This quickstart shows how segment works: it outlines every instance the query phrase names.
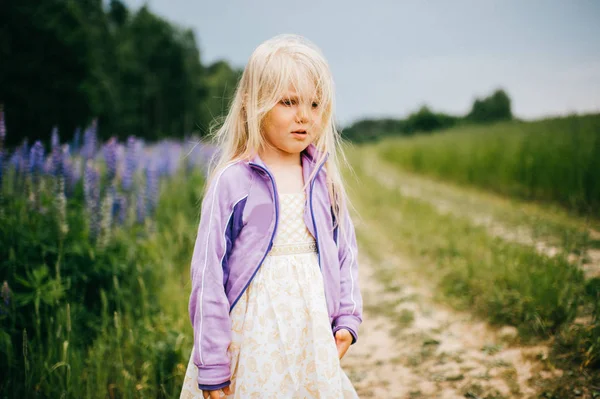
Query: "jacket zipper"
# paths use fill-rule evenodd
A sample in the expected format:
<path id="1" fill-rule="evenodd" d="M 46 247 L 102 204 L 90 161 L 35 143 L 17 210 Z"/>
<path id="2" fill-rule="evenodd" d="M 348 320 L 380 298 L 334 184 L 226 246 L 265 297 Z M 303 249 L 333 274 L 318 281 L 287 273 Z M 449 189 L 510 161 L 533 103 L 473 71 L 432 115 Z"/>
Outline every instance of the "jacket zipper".
<path id="1" fill-rule="evenodd" d="M 319 246 L 318 233 L 315 218 L 314 219 L 313 203 L 312 196 L 314 184 L 319 173 L 324 163 L 325 162 L 322 162 L 317 171 L 312 181 L 311 180 L 311 185 L 309 197 L 310 203 L 311 217 L 313 222 L 313 226 L 315 231 L 315 238 L 317 250 L 319 268 L 320 268 L 321 272 L 322 270 L 320 259 L 320 251 Z"/>
<path id="2" fill-rule="evenodd" d="M 277 190 L 275 180 L 268 170 L 257 164 L 251 162 L 250 164 L 259 168 L 265 171 L 270 177 L 273 189 L 275 205 L 275 216 L 276 216 L 274 229 L 267 250 L 263 256 L 257 267 L 250 278 L 236 299 L 232 304 L 230 308 L 230 313 L 234 307 L 237 303 L 247 288 L 262 265 L 267 255 L 272 247 L 274 238 L 277 230 L 278 224 L 278 201 Z"/>

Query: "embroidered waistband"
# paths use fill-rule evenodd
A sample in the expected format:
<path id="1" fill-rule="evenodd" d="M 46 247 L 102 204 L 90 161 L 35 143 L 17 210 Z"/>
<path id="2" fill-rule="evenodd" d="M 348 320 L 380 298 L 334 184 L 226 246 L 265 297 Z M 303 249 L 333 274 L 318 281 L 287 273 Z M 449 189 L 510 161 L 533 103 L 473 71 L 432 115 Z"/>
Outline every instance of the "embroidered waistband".
<path id="1" fill-rule="evenodd" d="M 268 255 L 282 255 L 297 254 L 317 252 L 316 242 L 312 241 L 312 242 L 301 243 L 281 245 L 274 245 Z"/>

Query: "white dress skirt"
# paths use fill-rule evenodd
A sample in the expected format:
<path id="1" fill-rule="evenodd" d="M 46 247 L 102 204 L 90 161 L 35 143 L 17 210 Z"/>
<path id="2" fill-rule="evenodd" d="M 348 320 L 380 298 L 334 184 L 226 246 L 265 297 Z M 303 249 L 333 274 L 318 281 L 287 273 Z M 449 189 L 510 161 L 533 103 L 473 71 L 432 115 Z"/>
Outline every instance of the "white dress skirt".
<path id="1" fill-rule="evenodd" d="M 231 362 L 231 395 L 223 396 L 229 399 L 272 398 L 326 398 L 331 399 L 358 398 L 356 391 L 341 367 L 327 311 L 322 275 L 319 267 L 315 241 L 304 223 L 303 216 L 307 198 L 303 193 L 280 194 L 280 218 L 273 246 L 260 268 L 230 314 L 232 321 L 232 340 L 228 350 Z M 197 368 L 192 361 L 193 351 L 188 364 L 180 399 L 203 398 L 197 383 Z"/>

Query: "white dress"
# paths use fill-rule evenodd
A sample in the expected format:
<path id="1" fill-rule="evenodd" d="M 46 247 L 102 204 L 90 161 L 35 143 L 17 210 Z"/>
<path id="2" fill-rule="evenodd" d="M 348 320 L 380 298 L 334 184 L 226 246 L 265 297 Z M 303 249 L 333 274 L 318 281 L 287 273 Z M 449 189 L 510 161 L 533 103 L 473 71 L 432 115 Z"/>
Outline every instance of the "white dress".
<path id="1" fill-rule="evenodd" d="M 272 248 L 250 284 L 230 314 L 232 321 L 232 341 L 228 349 L 231 361 L 231 394 L 226 399 L 269 398 L 323 398 L 334 399 L 359 397 L 341 367 L 327 311 L 322 275 L 319 267 L 315 241 L 304 223 L 303 215 L 306 197 L 303 193 L 280 194 L 280 217 L 277 231 Z M 180 398 L 204 398 L 197 385 L 197 368 L 192 361 L 193 352 L 190 357 Z"/>

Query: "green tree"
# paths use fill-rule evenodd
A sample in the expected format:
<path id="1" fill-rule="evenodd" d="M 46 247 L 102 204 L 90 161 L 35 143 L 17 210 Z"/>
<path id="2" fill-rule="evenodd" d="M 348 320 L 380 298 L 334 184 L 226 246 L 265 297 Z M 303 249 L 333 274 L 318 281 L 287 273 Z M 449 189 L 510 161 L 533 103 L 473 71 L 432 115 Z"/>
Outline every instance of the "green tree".
<path id="1" fill-rule="evenodd" d="M 470 112 L 467 116 L 467 119 L 478 123 L 512 119 L 511 104 L 511 100 L 504 90 L 498 88 L 492 95 L 482 99 L 476 99 Z"/>

